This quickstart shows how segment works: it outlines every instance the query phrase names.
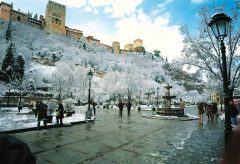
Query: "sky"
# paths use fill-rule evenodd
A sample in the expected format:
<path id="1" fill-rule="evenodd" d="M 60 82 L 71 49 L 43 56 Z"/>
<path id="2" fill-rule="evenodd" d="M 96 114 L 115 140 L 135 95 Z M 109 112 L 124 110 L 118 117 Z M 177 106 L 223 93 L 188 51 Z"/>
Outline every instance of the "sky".
<path id="1" fill-rule="evenodd" d="M 124 45 L 131 43 L 136 39 L 139 38 L 143 40 L 143 45 L 147 51 L 151 52 L 154 50 L 160 50 L 163 57 L 171 60 L 181 56 L 181 51 L 183 47 L 183 37 L 179 30 L 182 25 L 187 25 L 193 33 L 198 25 L 199 18 L 197 13 L 200 8 L 207 5 L 210 8 L 216 5 L 220 5 L 224 4 L 228 6 L 232 5 L 234 0 L 53 0 L 56 2 L 63 4 L 67 6 L 66 15 L 66 26 L 78 29 L 83 31 L 84 36 L 92 35 L 103 43 L 106 44 L 111 45 L 113 41 L 117 41 L 121 43 L 121 48 L 124 49 Z M 12 2 L 15 10 L 19 9 L 24 12 L 30 11 L 34 14 L 45 15 L 45 10 L 48 0 L 4 0 L 7 4 Z"/>

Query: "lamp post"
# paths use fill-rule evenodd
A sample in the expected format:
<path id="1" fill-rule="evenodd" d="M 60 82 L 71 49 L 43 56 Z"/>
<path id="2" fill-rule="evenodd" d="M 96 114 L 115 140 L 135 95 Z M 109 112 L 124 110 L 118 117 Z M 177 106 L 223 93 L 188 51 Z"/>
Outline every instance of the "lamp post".
<path id="1" fill-rule="evenodd" d="M 211 19 L 210 23 L 208 24 L 211 28 L 216 39 L 220 42 L 222 58 L 222 67 L 223 87 L 224 95 L 225 115 L 225 148 L 226 148 L 228 144 L 232 133 L 231 120 L 230 112 L 229 95 L 229 89 L 228 84 L 229 86 L 229 81 L 227 73 L 226 54 L 226 48 L 224 44 L 224 38 L 228 35 L 229 27 L 231 19 L 230 17 L 223 13 L 219 13 L 221 14 L 215 14 Z"/>
<path id="2" fill-rule="evenodd" d="M 159 107 L 159 87 L 157 87 L 157 110 Z"/>
<path id="3" fill-rule="evenodd" d="M 91 92 L 91 81 L 93 76 L 93 72 L 91 70 L 87 73 L 88 81 L 89 79 L 89 84 L 88 97 L 88 111 L 90 111 L 90 104 L 91 102 L 90 103 L 91 99 L 90 101 L 91 94 L 90 90 Z"/>

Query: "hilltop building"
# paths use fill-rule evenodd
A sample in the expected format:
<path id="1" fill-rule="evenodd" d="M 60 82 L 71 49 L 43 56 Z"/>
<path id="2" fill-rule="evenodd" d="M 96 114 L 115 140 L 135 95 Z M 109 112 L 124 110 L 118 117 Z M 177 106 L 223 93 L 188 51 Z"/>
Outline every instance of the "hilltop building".
<path id="1" fill-rule="evenodd" d="M 134 50 L 139 47 L 142 47 L 143 45 L 143 40 L 139 39 L 135 39 L 137 40 L 134 40 L 133 46 L 133 50 Z"/>
<path id="2" fill-rule="evenodd" d="M 49 32 L 60 33 L 66 35 L 67 31 L 66 33 L 67 30 L 71 31 L 73 31 L 68 28 L 66 28 L 65 24 L 66 10 L 66 6 L 63 5 L 52 1 L 49 1 L 46 7 L 45 18 L 46 21 L 45 30 Z"/>
<path id="3" fill-rule="evenodd" d="M 212 102 L 219 103 L 221 102 L 221 98 L 220 94 L 216 91 L 213 91 L 210 96 L 210 99 Z"/>
<path id="4" fill-rule="evenodd" d="M 115 41 L 112 43 L 112 47 L 113 53 L 118 54 L 120 54 L 120 50 L 121 52 L 120 47 L 120 43 Z"/>
<path id="5" fill-rule="evenodd" d="M 137 39 L 133 41 L 133 44 L 130 43 L 125 45 L 125 51 L 130 52 L 136 51 L 137 52 L 141 52 L 145 51 L 145 50 L 143 46 L 143 40 L 141 39 Z"/>
<path id="6" fill-rule="evenodd" d="M 125 50 L 128 51 L 132 52 L 133 50 L 133 44 L 128 44 L 126 45 L 125 46 Z"/>
<path id="7" fill-rule="evenodd" d="M 95 43 L 96 45 L 100 45 L 112 50 L 112 52 L 116 54 L 120 54 L 122 50 L 120 48 L 120 43 L 115 41 L 112 44 L 112 46 L 106 45 L 100 42 L 100 40 L 96 39 L 92 36 L 87 36 L 86 38 L 83 34 L 83 31 L 77 29 L 73 29 L 65 25 L 66 19 L 66 6 L 56 2 L 49 0 L 47 6 L 46 5 L 45 17 L 41 14 L 38 19 L 38 17 L 36 14 L 33 18 L 32 15 L 28 12 L 27 14 L 19 10 L 21 9 L 15 10 L 13 8 L 13 4 L 10 4 L 3 2 L 0 3 L 0 19 L 2 19 L 6 21 L 12 20 L 13 21 L 17 21 L 23 23 L 29 24 L 35 27 L 48 32 L 51 33 L 56 33 L 64 35 L 71 38 L 80 39 L 81 37 L 85 37 L 88 42 L 91 43 Z M 133 44 L 129 44 L 125 46 L 125 52 L 130 51 L 137 51 L 143 47 L 143 41 L 140 39 L 136 39 Z"/>

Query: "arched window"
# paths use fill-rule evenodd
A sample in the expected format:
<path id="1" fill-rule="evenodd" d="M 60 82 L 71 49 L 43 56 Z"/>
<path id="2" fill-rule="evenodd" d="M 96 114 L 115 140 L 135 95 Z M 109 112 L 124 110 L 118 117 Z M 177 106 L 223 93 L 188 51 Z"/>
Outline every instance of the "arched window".
<path id="1" fill-rule="evenodd" d="M 17 18 L 18 21 L 21 21 L 21 17 L 19 15 Z"/>

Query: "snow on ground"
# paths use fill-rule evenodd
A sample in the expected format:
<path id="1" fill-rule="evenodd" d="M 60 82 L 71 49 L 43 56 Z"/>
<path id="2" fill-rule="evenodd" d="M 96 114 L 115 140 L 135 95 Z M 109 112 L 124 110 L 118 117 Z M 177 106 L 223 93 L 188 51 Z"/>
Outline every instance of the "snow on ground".
<path id="1" fill-rule="evenodd" d="M 0 131 L 5 131 L 17 129 L 29 128 L 36 127 L 37 125 L 37 118 L 31 110 L 27 108 L 23 108 L 19 114 L 18 109 L 17 107 L 11 107 L 9 108 L 1 108 L 0 113 Z M 63 124 L 69 124 L 73 122 L 85 121 L 85 107 L 80 107 L 76 108 L 76 113 L 74 114 L 70 117 L 65 117 L 63 120 Z M 54 115 L 52 123 L 48 123 L 47 125 L 52 125 L 56 123 L 56 118 Z M 43 122 L 41 122 L 41 127 L 43 124 Z"/>
<path id="2" fill-rule="evenodd" d="M 194 120 L 198 119 L 198 117 L 193 115 L 188 114 L 187 113 L 185 117 L 170 116 L 153 115 L 146 114 L 142 113 L 144 114 L 141 116 L 148 118 L 163 120 L 179 120 L 181 121 Z"/>

